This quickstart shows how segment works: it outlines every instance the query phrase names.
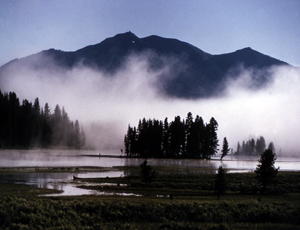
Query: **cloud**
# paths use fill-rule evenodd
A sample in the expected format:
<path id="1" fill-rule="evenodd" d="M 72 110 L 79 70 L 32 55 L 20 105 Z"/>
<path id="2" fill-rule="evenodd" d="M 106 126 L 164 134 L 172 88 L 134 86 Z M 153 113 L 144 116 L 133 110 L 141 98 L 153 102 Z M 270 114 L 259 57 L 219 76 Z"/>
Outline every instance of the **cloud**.
<path id="1" fill-rule="evenodd" d="M 161 77 L 170 71 L 175 74 L 174 69 L 184 70 L 185 66 L 180 66 L 178 60 L 173 57 L 155 57 L 153 53 L 148 53 L 144 55 L 133 55 L 128 58 L 125 65 L 116 73 L 112 75 L 79 65 L 68 71 L 34 71 L 26 68 L 12 74 L 6 80 L 1 82 L 2 92 L 13 91 L 22 99 L 27 99 L 31 101 L 38 97 L 42 105 L 48 101 L 53 113 L 56 103 L 64 107 L 71 120 L 78 119 L 83 126 L 87 135 L 88 143 L 97 148 L 122 148 L 124 136 L 127 130 L 128 125 L 137 126 L 139 118 L 153 118 L 162 120 L 167 116 L 171 122 L 177 114 L 184 119 L 189 111 L 195 116 L 203 116 L 204 122 L 208 122 L 212 116 L 219 122 L 219 129 L 218 133 L 220 141 L 226 136 L 229 142 L 230 147 L 236 149 L 237 142 L 247 141 L 251 138 L 258 139 L 261 135 L 265 137 L 267 143 L 273 141 L 278 152 L 300 155 L 300 146 L 298 138 L 300 134 L 300 120 L 298 116 L 300 112 L 300 70 L 293 67 L 274 67 L 259 73 L 260 77 L 266 74 L 271 77 L 270 83 L 260 89 L 253 89 L 251 78 L 254 72 L 248 69 L 241 69 L 238 76 L 228 78 L 226 85 L 226 94 L 222 97 L 216 98 L 192 100 L 172 98 L 166 96 L 163 92 Z M 162 63 L 161 67 L 154 70 L 150 67 L 149 58 L 157 58 Z"/>
<path id="2" fill-rule="evenodd" d="M 245 71 L 234 81 L 228 82 L 227 90 L 227 94 L 221 106 L 228 115 L 221 116 L 222 125 L 226 125 L 225 131 L 232 135 L 232 139 L 238 139 L 242 140 L 248 138 L 258 138 L 260 134 L 266 138 L 268 142 L 273 141 L 277 148 L 277 152 L 281 151 L 287 153 L 299 155 L 299 145 L 297 142 L 297 137 L 300 133 L 300 123 L 297 118 L 300 111 L 300 104 L 296 102 L 300 99 L 299 85 L 300 87 L 300 69 L 292 67 L 274 67 L 267 70 L 267 74 L 271 74 L 271 83 L 259 90 L 253 90 L 248 88 L 245 82 L 249 81 L 249 72 Z M 227 126 L 226 120 L 231 120 Z M 236 128 L 230 128 L 233 124 Z"/>

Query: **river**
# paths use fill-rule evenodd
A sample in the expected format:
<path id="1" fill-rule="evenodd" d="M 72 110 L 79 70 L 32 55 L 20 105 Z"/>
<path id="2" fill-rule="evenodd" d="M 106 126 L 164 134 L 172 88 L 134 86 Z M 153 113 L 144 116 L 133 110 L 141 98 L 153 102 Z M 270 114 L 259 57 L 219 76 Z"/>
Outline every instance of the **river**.
<path id="1" fill-rule="evenodd" d="M 104 151 L 82 150 L 0 150 L 0 168 L 41 167 L 102 167 L 125 166 L 139 166 L 145 159 L 129 158 L 119 158 L 121 152 L 116 150 Z M 80 177 L 116 177 L 124 175 L 124 171 L 91 172 L 80 173 L 62 172 L 52 172 L 40 173 L 35 171 L 26 173 L 0 174 L 0 183 L 16 183 L 27 184 L 44 188 L 56 189 L 64 191 L 61 195 L 106 195 L 104 193 L 86 190 L 78 188 L 78 183 L 73 181 L 73 175 Z M 234 156 L 226 156 L 221 162 L 219 157 L 214 157 L 210 160 L 170 159 L 147 159 L 149 164 L 153 166 L 176 166 L 191 172 L 190 169 L 197 167 L 199 173 L 199 169 L 203 169 L 203 172 L 207 172 L 207 168 L 215 170 L 209 172 L 215 173 L 221 164 L 229 173 L 236 172 L 249 172 L 254 171 L 258 163 L 259 156 L 238 157 Z M 276 167 L 280 167 L 280 170 L 300 171 L 300 158 L 294 157 L 278 157 L 275 164 Z M 114 157 L 103 157 L 107 155 L 116 156 Z M 119 194 L 122 195 L 134 195 L 132 194 Z"/>

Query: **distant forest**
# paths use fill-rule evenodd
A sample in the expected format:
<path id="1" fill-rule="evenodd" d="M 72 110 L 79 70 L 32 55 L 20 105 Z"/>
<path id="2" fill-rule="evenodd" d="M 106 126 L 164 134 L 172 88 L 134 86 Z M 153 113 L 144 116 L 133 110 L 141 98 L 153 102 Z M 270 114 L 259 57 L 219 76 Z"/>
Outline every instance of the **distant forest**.
<path id="1" fill-rule="evenodd" d="M 201 158 L 208 159 L 218 151 L 218 140 L 217 134 L 218 122 L 212 117 L 208 124 L 204 124 L 202 117 L 196 116 L 195 121 L 193 118 L 192 113 L 188 113 L 186 120 L 181 120 L 180 116 L 176 116 L 174 120 L 169 123 L 167 118 L 163 121 L 153 119 L 146 120 L 145 118 L 141 120 L 140 119 L 137 127 L 131 127 L 129 124 L 127 133 L 124 139 L 125 153 L 129 157 L 153 157 L 158 158 L 162 157 L 169 158 Z"/>
<path id="2" fill-rule="evenodd" d="M 237 143 L 237 150 L 233 153 L 236 155 L 260 155 L 264 152 L 266 148 L 266 144 L 265 140 L 263 136 L 259 136 L 261 137 L 255 141 L 254 139 L 249 139 L 247 142 L 243 141 L 241 146 L 240 142 Z M 271 149 L 274 153 L 275 151 L 275 147 L 273 142 L 270 142 L 268 146 L 268 149 Z"/>
<path id="3" fill-rule="evenodd" d="M 82 129 L 80 130 L 78 119 L 74 122 L 70 120 L 64 108 L 61 109 L 57 104 L 52 115 L 48 103 L 45 104 L 44 108 L 41 108 L 37 97 L 33 104 L 25 99 L 21 105 L 18 96 L 13 92 L 3 94 L 0 89 L 0 148 L 5 149 L 18 148 L 18 149 L 38 147 L 46 148 L 49 147 L 66 147 L 79 149 L 85 145 L 85 135 Z"/>

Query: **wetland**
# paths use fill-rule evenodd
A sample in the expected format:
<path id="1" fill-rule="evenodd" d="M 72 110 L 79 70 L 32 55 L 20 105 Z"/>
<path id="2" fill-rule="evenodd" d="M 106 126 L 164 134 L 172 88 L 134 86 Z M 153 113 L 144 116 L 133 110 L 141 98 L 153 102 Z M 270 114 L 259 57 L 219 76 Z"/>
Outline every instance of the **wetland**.
<path id="1" fill-rule="evenodd" d="M 95 178 L 118 177 L 133 175 L 137 176 L 140 170 L 129 170 L 138 167 L 144 160 L 143 158 L 125 158 L 120 156 L 120 151 L 116 150 L 105 151 L 83 150 L 2 150 L 0 153 L 0 183 L 11 183 L 35 186 L 35 187 L 56 190 L 60 190 L 62 195 L 70 196 L 71 195 L 83 195 L 96 194 L 103 195 L 103 193 L 96 193 L 94 189 L 89 191 L 79 188 L 84 186 L 85 182 L 74 181 L 72 176 L 83 178 Z M 221 162 L 219 157 L 214 157 L 210 160 L 188 159 L 157 159 L 153 158 L 147 159 L 148 163 L 155 168 L 161 174 L 185 174 L 189 175 L 200 174 L 214 174 L 220 165 L 227 170 L 228 173 L 245 173 L 254 171 L 258 163 L 258 156 L 238 158 L 234 156 L 226 156 Z M 279 157 L 276 162 L 276 167 L 280 167 L 280 171 L 298 171 L 300 163 L 299 159 L 294 157 Z"/>
<path id="2" fill-rule="evenodd" d="M 236 160 L 228 156 L 222 161 L 217 158 L 210 160 L 147 159 L 149 164 L 156 173 L 156 177 L 149 183 L 141 182 L 140 165 L 144 159 L 135 158 L 99 157 L 99 152 L 93 151 L 72 151 L 64 150 L 56 152 L 35 150 L 31 151 L 2 151 L 0 174 L 0 224 L 3 229 L 272 229 L 300 229 L 299 217 L 300 213 L 300 172 L 296 169 L 299 164 L 296 160 L 278 159 L 277 164 L 281 169 L 277 176 L 276 183 L 269 189 L 268 194 L 262 194 L 258 191 L 260 187 L 253 172 L 258 162 L 257 159 Z M 227 172 L 226 176 L 227 186 L 226 193 L 218 200 L 214 190 L 216 172 L 219 165 L 223 166 Z M 119 156 L 116 150 L 112 155 Z M 8 156 L 15 158 L 12 161 Z"/>

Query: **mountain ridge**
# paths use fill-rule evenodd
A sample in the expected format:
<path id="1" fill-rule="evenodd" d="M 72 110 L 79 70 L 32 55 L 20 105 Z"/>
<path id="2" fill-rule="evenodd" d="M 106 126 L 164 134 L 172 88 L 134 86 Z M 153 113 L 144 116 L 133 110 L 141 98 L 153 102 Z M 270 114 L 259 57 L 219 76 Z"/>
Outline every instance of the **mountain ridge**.
<path id="1" fill-rule="evenodd" d="M 131 32 L 126 32 L 105 39 L 99 43 L 81 48 L 75 51 L 64 51 L 53 49 L 44 50 L 38 53 L 19 59 L 15 59 L 7 63 L 0 67 L 0 81 L 13 70 L 20 68 L 27 68 L 35 70 L 48 69 L 52 71 L 58 66 L 64 70 L 68 70 L 80 64 L 80 65 L 114 74 L 121 68 L 126 58 L 132 54 L 139 55 L 150 51 L 156 55 L 148 60 L 152 68 L 161 68 L 161 63 L 159 57 L 163 56 L 168 57 L 175 57 L 182 65 L 186 66 L 185 70 L 171 73 L 177 76 L 161 76 L 161 83 L 166 95 L 173 97 L 190 98 L 208 97 L 218 95 L 223 89 L 225 80 L 229 71 L 237 66 L 242 65 L 246 68 L 252 68 L 260 70 L 273 66 L 288 65 L 289 64 L 254 50 L 249 47 L 244 48 L 230 53 L 214 55 L 203 51 L 197 47 L 185 42 L 172 38 L 165 38 L 155 35 L 140 38 Z M 254 77 L 257 87 L 263 87 L 268 81 L 268 75 L 260 78 Z"/>

